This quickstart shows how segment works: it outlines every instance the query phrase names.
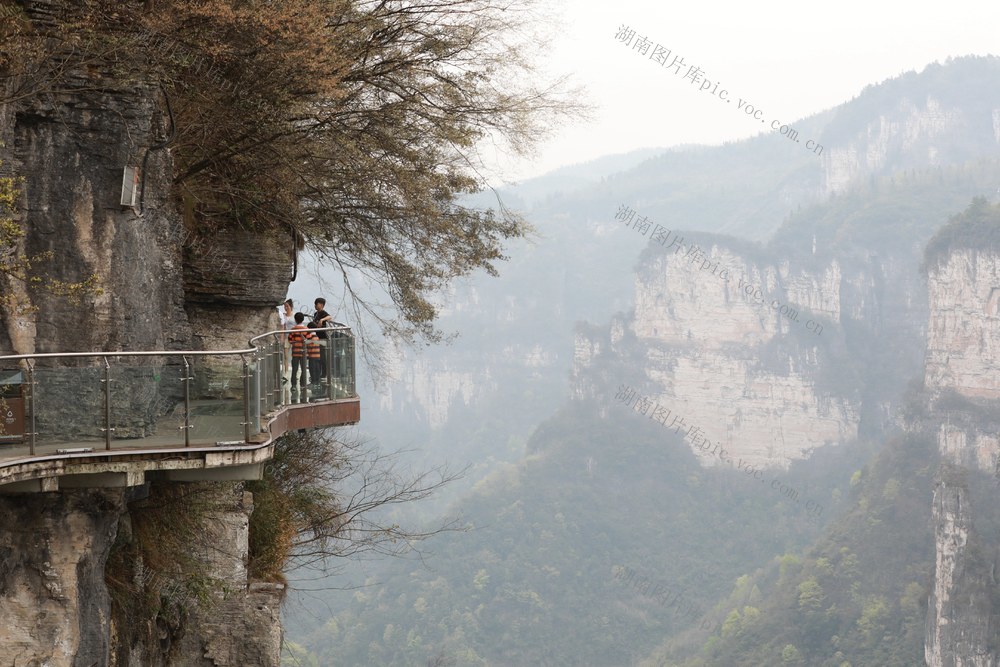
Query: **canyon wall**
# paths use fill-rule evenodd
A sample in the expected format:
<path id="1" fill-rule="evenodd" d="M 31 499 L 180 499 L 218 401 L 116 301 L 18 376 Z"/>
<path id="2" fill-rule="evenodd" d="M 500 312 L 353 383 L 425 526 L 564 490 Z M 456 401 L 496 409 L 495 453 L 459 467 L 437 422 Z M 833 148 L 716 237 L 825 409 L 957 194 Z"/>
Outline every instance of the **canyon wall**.
<path id="1" fill-rule="evenodd" d="M 272 327 L 276 305 L 284 299 L 292 273 L 294 252 L 289 234 L 255 235 L 233 230 L 202 239 L 181 212 L 172 183 L 171 125 L 165 90 L 154 80 L 122 80 L 113 63 L 91 62 L 83 69 L 66 71 L 56 90 L 21 98 L 12 95 L 19 81 L 6 78 L 2 97 L 17 100 L 0 106 L 0 175 L 20 177 L 22 238 L 17 253 L 34 258 L 32 275 L 65 283 L 89 281 L 92 288 L 74 299 L 0 275 L 0 290 L 17 298 L 18 306 L 0 311 L 0 354 L 128 350 L 245 349 L 249 338 Z M 245 566 L 247 505 L 233 510 L 243 529 L 219 532 L 217 546 L 238 558 L 204 560 L 206 574 L 225 583 L 231 593 L 218 616 L 199 615 L 195 603 L 183 631 L 183 642 L 161 653 L 162 637 L 150 632 L 147 645 L 119 647 L 103 568 L 119 530 L 129 523 L 129 493 L 119 489 L 0 496 L 2 560 L 0 583 L 0 662 L 5 664 L 85 666 L 107 665 L 115 654 L 120 665 L 275 665 L 279 664 L 281 588 L 248 580 Z M 143 167 L 141 207 L 121 206 L 124 167 Z M 37 0 L 26 5 L 24 18 L 51 27 L 61 14 L 61 0 Z M 66 395 L 68 409 L 80 396 Z"/>
<path id="2" fill-rule="evenodd" d="M 935 579 L 928 607 L 925 655 L 929 667 L 995 667 L 1000 664 L 1000 607 L 993 592 L 1000 589 L 997 567 L 1000 563 L 1000 539 L 990 531 L 977 530 L 977 524 L 988 520 L 1000 496 L 1000 489 L 993 483 L 1000 468 L 1000 419 L 1000 384 L 997 379 L 1000 362 L 997 343 L 1000 321 L 997 302 L 1000 294 L 1000 254 L 996 250 L 956 248 L 929 267 L 927 276 L 930 310 L 924 383 L 930 409 L 924 426 L 937 435 L 938 447 L 948 466 L 939 477 L 932 507 L 936 538 Z M 974 500 L 969 477 L 976 477 L 982 493 Z"/>

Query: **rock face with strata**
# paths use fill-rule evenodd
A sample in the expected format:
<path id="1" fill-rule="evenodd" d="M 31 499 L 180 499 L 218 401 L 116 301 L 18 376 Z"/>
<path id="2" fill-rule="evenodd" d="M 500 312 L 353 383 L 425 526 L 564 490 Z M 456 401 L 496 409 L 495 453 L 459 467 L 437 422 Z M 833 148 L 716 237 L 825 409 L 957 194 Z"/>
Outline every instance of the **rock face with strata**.
<path id="1" fill-rule="evenodd" d="M 847 309 L 841 295 L 854 289 L 870 295 L 870 277 L 846 277 L 836 259 L 807 270 L 790 264 L 754 260 L 720 243 L 706 243 L 698 260 L 686 245 L 682 253 L 663 251 L 645 257 L 635 280 L 636 305 L 633 316 L 613 322 L 607 336 L 578 334 L 576 342 L 576 397 L 607 395 L 607 388 L 580 386 L 587 374 L 580 371 L 602 354 L 623 354 L 626 347 L 638 348 L 644 381 L 651 389 L 650 398 L 684 419 L 685 428 L 696 426 L 712 443 L 719 443 L 732 455 L 759 466 L 786 467 L 819 446 L 847 441 L 857 436 L 859 396 L 826 391 L 817 381 L 820 362 L 809 346 L 822 335 L 837 337 L 837 327 Z M 798 341 L 798 352 L 766 355 L 762 351 L 788 337 Z M 718 458 L 692 447 L 705 465 L 718 464 Z"/>
<path id="2" fill-rule="evenodd" d="M 236 231 L 216 234 L 217 249 L 191 238 L 172 193 L 173 162 L 170 147 L 160 147 L 171 131 L 163 89 L 153 81 L 119 81 L 111 64 L 93 62 L 85 70 L 68 72 L 57 91 L 0 106 L 0 174 L 21 176 L 23 237 L 19 254 L 49 256 L 35 263 L 37 273 L 69 284 L 93 278 L 95 292 L 78 303 L 0 276 L 0 291 L 20 297 L 24 309 L 0 312 L 0 354 L 84 351 L 220 349 L 246 348 L 249 337 L 270 328 L 274 308 L 284 297 L 293 269 L 292 240 Z M 109 634 L 110 601 L 102 567 L 121 521 L 127 522 L 128 510 L 119 494 L 63 493 L 0 497 L 5 554 L 0 606 L 3 623 L 0 664 L 106 666 L 116 648 Z M 162 664 L 126 659 L 121 665 L 278 665 L 280 649 L 279 595 L 269 586 L 252 586 L 244 571 L 220 561 L 206 561 L 206 574 L 229 579 L 235 597 L 221 605 L 225 616 L 188 627 L 185 636 L 192 653 L 175 652 Z M 124 167 L 144 167 L 140 206 L 121 206 Z M 37 0 L 26 5 L 27 18 L 51 25 L 60 12 L 60 0 Z M 146 396 L 148 405 L 135 405 L 137 414 L 147 414 L 122 427 L 142 436 L 157 397 Z M 219 546 L 245 554 L 246 531 L 233 530 L 219 534 Z M 66 392 L 77 400 L 63 402 L 68 416 L 78 420 L 80 407 L 90 403 L 87 393 Z M 161 639 L 150 634 L 150 646 L 128 648 L 137 655 L 152 656 Z M 235 513 L 246 518 L 246 507 Z"/>
<path id="3" fill-rule="evenodd" d="M 995 563 L 985 566 L 972 555 L 982 547 L 976 544 L 977 538 L 973 525 L 968 490 L 959 475 L 950 472 L 944 474 L 935 489 L 933 511 L 936 544 L 935 579 L 929 600 L 925 646 L 925 659 L 928 667 L 996 667 L 1000 662 L 1000 653 L 996 645 L 996 638 L 1000 632 L 1000 619 L 994 609 L 991 594 L 1000 584 L 996 576 Z"/>
<path id="4" fill-rule="evenodd" d="M 969 250 L 951 252 L 940 264 L 929 269 L 928 287 L 931 316 L 928 329 L 925 385 L 930 392 L 951 389 L 971 398 L 1000 399 L 1000 257 L 993 253 Z"/>
<path id="5" fill-rule="evenodd" d="M 76 491 L 0 497 L 0 576 L 0 664 L 65 666 L 106 665 L 109 651 L 110 601 L 104 578 L 105 563 L 115 537 L 118 520 L 125 507 L 121 491 Z"/>
<path id="6" fill-rule="evenodd" d="M 142 589 L 159 590 L 161 605 L 152 618 L 115 617 L 110 628 L 115 640 L 109 663 L 112 667 L 232 667 L 278 665 L 282 635 L 280 608 L 284 593 L 284 585 L 265 582 L 250 582 L 247 569 L 249 544 L 249 516 L 253 509 L 252 494 L 230 485 L 199 485 L 200 503 L 209 503 L 212 507 L 201 518 L 200 527 L 190 543 L 189 564 L 209 586 L 196 596 L 188 588 L 156 575 L 150 576 L 141 564 L 135 562 L 130 577 Z M 140 627 L 123 628 L 124 623 Z"/>
<path id="7" fill-rule="evenodd" d="M 995 252 L 956 248 L 928 268 L 928 288 L 930 311 L 924 384 L 934 407 L 929 423 L 936 431 L 938 448 L 949 467 L 941 476 L 935 491 L 933 514 L 935 526 L 936 554 L 934 584 L 928 607 L 925 654 L 928 667 L 996 667 L 1000 662 L 1000 650 L 995 641 L 1000 634 L 1000 607 L 991 598 L 1000 585 L 996 570 L 1000 557 L 995 535 L 979 533 L 975 528 L 976 512 L 965 476 L 979 473 L 996 474 L 1000 463 L 997 410 L 1000 393 L 997 337 L 1000 332 L 1000 257 Z M 989 500 L 995 501 L 996 490 L 991 483 Z"/>
<path id="8" fill-rule="evenodd" d="M 149 153 L 143 214 L 120 205 L 124 167 L 138 165 L 150 147 L 162 136 L 164 122 L 159 91 L 151 86 L 118 87 L 113 79 L 90 76 L 71 77 L 65 91 L 41 101 L 28 101 L 6 107 L 0 127 L 3 169 L 22 177 L 25 236 L 21 250 L 27 257 L 48 254 L 50 259 L 36 262 L 36 270 L 67 284 L 94 278 L 99 291 L 77 304 L 39 289 L 26 290 L 17 281 L 5 279 L 4 289 L 23 296 L 28 307 L 20 314 L 4 313 L 0 349 L 20 353 L 133 349 L 152 344 L 162 348 L 182 345 L 191 338 L 184 306 L 182 275 L 176 249 L 168 241 L 181 220 L 166 204 L 169 162 L 164 150 Z"/>
<path id="9" fill-rule="evenodd" d="M 1000 147 L 1000 131 L 997 119 L 1000 115 L 995 100 L 984 99 L 978 108 L 960 107 L 938 95 L 929 94 L 925 96 L 907 96 L 894 100 L 894 105 L 860 127 L 852 128 L 852 141 L 827 147 L 822 156 L 824 171 L 824 188 L 827 195 L 841 192 L 871 174 L 885 173 L 890 165 L 895 170 L 969 160 Z M 931 64 L 928 69 L 942 67 Z"/>

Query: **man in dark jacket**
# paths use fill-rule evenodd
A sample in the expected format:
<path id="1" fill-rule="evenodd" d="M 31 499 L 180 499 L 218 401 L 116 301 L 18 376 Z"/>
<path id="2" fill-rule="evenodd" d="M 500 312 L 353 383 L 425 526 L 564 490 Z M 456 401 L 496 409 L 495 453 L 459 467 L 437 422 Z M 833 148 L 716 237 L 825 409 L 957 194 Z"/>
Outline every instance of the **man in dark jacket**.
<path id="1" fill-rule="evenodd" d="M 321 297 L 315 300 L 314 304 L 316 312 L 313 317 L 313 321 L 318 329 L 316 333 L 320 341 L 320 376 L 319 381 L 326 380 L 328 369 L 328 336 L 324 329 L 328 326 L 333 323 L 333 318 L 325 309 L 326 300 Z"/>

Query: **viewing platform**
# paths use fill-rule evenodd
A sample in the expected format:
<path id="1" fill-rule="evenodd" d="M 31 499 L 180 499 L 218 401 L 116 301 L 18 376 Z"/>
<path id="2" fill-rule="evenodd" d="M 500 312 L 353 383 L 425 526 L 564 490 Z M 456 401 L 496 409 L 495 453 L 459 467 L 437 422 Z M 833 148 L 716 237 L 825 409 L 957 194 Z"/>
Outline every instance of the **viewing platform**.
<path id="1" fill-rule="evenodd" d="M 273 456 L 274 440 L 291 431 L 354 424 L 360 420 L 360 403 L 355 384 L 355 337 L 348 327 L 309 330 L 328 335 L 322 343 L 321 372 L 305 387 L 291 387 L 288 331 L 272 331 L 251 339 L 248 349 L 216 351 L 124 351 L 0 356 L 0 493 L 55 491 L 66 489 L 137 486 L 154 479 L 170 481 L 260 480 L 264 463 Z"/>

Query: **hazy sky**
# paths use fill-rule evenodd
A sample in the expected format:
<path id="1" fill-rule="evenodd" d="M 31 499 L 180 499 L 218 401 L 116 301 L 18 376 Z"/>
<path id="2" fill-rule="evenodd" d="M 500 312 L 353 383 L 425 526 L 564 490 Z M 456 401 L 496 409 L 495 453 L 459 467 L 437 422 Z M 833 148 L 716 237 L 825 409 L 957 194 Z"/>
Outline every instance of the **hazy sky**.
<path id="1" fill-rule="evenodd" d="M 565 128 L 542 146 L 536 159 L 512 164 L 505 172 L 508 179 L 534 176 L 560 166 L 639 148 L 694 143 L 718 144 L 769 130 L 770 120 L 793 121 L 850 100 L 866 86 L 953 56 L 1000 54 L 1000 3 L 989 0 L 957 0 L 944 4 L 870 0 L 817 4 L 783 0 L 757 3 L 716 0 L 696 2 L 653 2 L 641 0 L 566 0 L 558 4 L 563 14 L 547 66 L 552 73 L 572 72 L 576 83 L 585 84 L 596 110 L 591 124 Z M 622 24 L 683 57 L 686 65 L 698 65 L 708 79 L 729 90 L 730 104 L 682 79 L 686 68 L 679 76 L 614 39 Z M 737 108 L 739 97 L 762 110 L 767 123 L 756 121 Z"/>

